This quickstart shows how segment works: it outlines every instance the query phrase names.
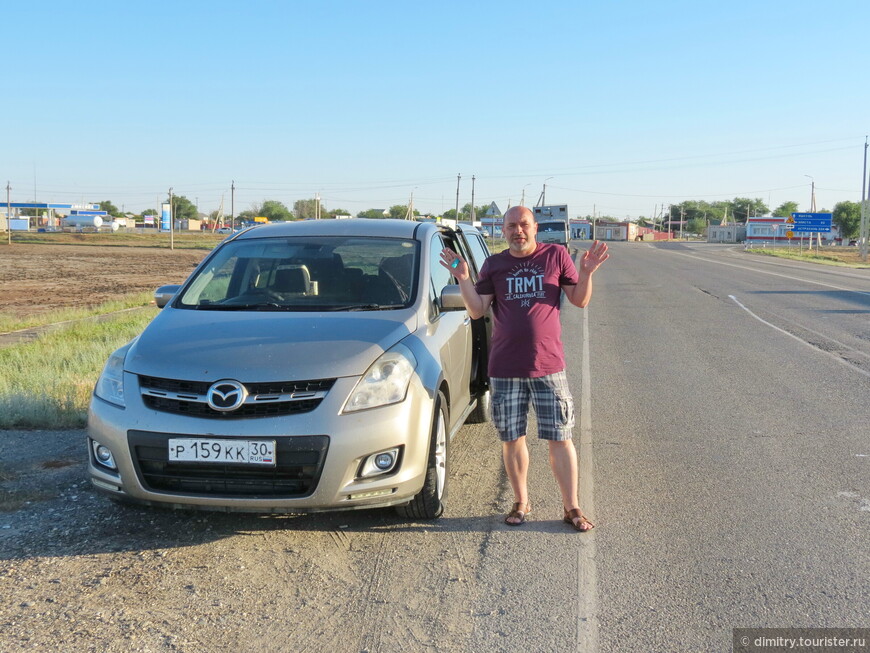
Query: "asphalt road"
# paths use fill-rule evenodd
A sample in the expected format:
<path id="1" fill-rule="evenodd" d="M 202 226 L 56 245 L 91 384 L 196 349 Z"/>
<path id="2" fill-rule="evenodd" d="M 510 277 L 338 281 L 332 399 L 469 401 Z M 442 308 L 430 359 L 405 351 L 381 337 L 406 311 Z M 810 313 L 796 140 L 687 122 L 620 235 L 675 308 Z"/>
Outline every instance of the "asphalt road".
<path id="1" fill-rule="evenodd" d="M 593 465 L 595 489 L 598 634 L 602 651 L 728 651 L 732 627 L 870 627 L 870 328 L 870 273 L 749 256 L 731 247 L 702 244 L 615 245 L 606 266 L 596 278 L 596 295 L 590 308 Z"/>
<path id="2" fill-rule="evenodd" d="M 594 296 L 588 310 L 565 307 L 562 324 L 571 384 L 580 418 L 574 435 L 581 454 L 581 504 L 597 526 L 590 534 L 575 533 L 561 522 L 561 503 L 547 464 L 546 446 L 532 438 L 530 488 L 534 510 L 525 526 L 512 529 L 501 522 L 512 498 L 501 468 L 500 449 L 491 425 L 466 425 L 451 444 L 448 509 L 437 522 L 407 523 L 388 510 L 314 514 L 288 517 L 162 511 L 117 506 L 85 489 L 83 468 L 62 467 L 55 497 L 0 516 L 0 584 L 8 600 L 0 612 L 6 642 L 38 650 L 214 650 L 382 652 L 450 651 L 719 652 L 731 650 L 733 627 L 869 627 L 870 621 L 870 271 L 843 270 L 754 257 L 726 245 L 612 243 L 611 258 L 595 276 Z M 52 434 L 8 433 L 0 457 L 10 461 L 25 447 L 42 456 L 84 446 L 83 432 Z"/>

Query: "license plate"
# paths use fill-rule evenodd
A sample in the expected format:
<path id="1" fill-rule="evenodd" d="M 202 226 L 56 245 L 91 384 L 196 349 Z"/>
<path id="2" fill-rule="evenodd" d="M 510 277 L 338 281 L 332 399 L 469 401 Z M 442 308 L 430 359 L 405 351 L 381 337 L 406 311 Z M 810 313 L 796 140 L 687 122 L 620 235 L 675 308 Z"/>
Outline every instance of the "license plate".
<path id="1" fill-rule="evenodd" d="M 168 441 L 168 462 L 227 463 L 274 466 L 276 462 L 275 451 L 275 441 L 253 440 L 241 440 L 190 438 L 175 438 Z"/>

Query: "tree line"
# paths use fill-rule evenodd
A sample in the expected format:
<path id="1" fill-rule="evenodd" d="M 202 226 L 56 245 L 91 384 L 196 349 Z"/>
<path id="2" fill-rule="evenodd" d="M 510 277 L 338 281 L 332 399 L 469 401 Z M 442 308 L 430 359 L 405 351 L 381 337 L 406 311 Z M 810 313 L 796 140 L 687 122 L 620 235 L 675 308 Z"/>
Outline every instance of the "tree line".
<path id="1" fill-rule="evenodd" d="M 740 223 L 746 223 L 748 218 L 760 216 L 787 217 L 799 211 L 799 203 L 787 200 L 771 211 L 763 200 L 737 197 L 732 200 L 709 202 L 698 200 L 689 200 L 664 208 L 656 219 L 639 218 L 636 222 L 645 226 L 656 226 L 665 223 L 673 223 L 686 222 L 685 229 L 690 233 L 704 233 L 710 224 L 719 225 L 724 221 Z M 859 202 L 842 201 L 836 204 L 833 210 L 823 208 L 816 213 L 832 213 L 832 223 L 837 226 L 843 238 L 852 238 L 858 235 L 861 209 Z"/>
<path id="2" fill-rule="evenodd" d="M 724 221 L 745 223 L 749 217 L 762 216 L 769 214 L 778 217 L 786 217 L 798 211 L 798 203 L 793 201 L 784 202 L 772 212 L 762 199 L 738 198 L 731 200 L 712 202 L 700 200 L 689 200 L 669 206 L 653 219 L 642 217 L 635 221 L 644 226 L 658 226 L 668 222 L 686 222 L 685 229 L 690 233 L 704 233 L 710 224 L 718 225 Z M 256 203 L 234 216 L 238 222 L 251 222 L 256 217 L 264 217 L 272 222 L 311 219 L 316 217 L 319 209 L 320 218 L 327 219 L 352 216 L 351 212 L 341 209 L 327 210 L 322 201 L 316 198 L 296 200 L 291 209 L 278 200 L 265 200 L 261 203 Z M 852 238 L 858 235 L 861 211 L 859 202 L 842 201 L 836 204 L 832 210 L 823 209 L 819 212 L 832 214 L 832 223 L 838 227 L 843 238 Z M 355 217 L 374 219 L 405 219 L 408 214 L 408 205 L 394 205 L 385 209 L 373 208 L 358 212 Z M 172 196 L 173 214 L 176 219 L 194 220 L 200 217 L 196 205 L 183 195 Z M 441 218 L 468 221 L 472 215 L 472 203 L 466 203 L 460 210 L 450 209 L 441 214 Z M 102 201 L 99 208 L 112 216 L 120 216 L 121 213 L 111 201 Z M 474 206 L 474 215 L 478 219 L 485 215 L 490 205 Z M 209 216 L 210 221 L 229 221 L 229 216 L 213 211 Z M 622 221 L 617 217 L 606 216 L 594 216 L 599 220 Z M 147 209 L 142 215 L 157 215 L 157 210 Z M 427 217 L 414 208 L 413 218 Z"/>
<path id="3" fill-rule="evenodd" d="M 328 210 L 322 201 L 316 198 L 295 200 L 292 210 L 278 200 L 265 200 L 261 203 L 255 203 L 233 217 L 239 222 L 251 222 L 256 217 L 265 217 L 271 222 L 313 219 L 319 214 L 320 219 L 330 219 L 353 216 L 350 212 L 342 208 Z M 195 204 L 183 195 L 172 195 L 172 213 L 176 220 L 195 220 L 201 217 Z M 358 212 L 355 217 L 375 219 L 405 219 L 408 215 L 408 205 L 394 205 L 386 209 L 373 208 Z M 110 200 L 99 202 L 100 209 L 115 217 L 120 217 L 124 214 Z M 213 211 L 208 215 L 209 221 L 229 221 L 230 216 L 219 211 Z M 471 203 L 468 203 L 459 210 L 459 220 L 469 220 L 471 215 Z M 443 218 L 454 219 L 457 213 L 454 208 L 442 213 Z M 475 214 L 477 218 L 481 217 L 489 207 L 487 206 L 475 207 Z M 139 216 L 157 215 L 157 210 L 147 209 Z M 419 210 L 414 209 L 413 214 L 415 218 L 426 217 Z"/>

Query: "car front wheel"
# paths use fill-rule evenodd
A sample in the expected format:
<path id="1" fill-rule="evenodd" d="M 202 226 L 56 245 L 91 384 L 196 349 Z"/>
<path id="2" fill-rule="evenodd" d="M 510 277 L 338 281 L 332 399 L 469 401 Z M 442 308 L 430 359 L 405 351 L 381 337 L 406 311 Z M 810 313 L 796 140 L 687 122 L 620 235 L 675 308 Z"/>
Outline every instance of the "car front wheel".
<path id="1" fill-rule="evenodd" d="M 443 513 L 446 490 L 448 466 L 447 409 L 443 394 L 439 392 L 435 402 L 432 428 L 425 477 L 423 486 L 419 493 L 406 505 L 398 506 L 397 510 L 402 517 L 414 519 L 436 519 Z"/>

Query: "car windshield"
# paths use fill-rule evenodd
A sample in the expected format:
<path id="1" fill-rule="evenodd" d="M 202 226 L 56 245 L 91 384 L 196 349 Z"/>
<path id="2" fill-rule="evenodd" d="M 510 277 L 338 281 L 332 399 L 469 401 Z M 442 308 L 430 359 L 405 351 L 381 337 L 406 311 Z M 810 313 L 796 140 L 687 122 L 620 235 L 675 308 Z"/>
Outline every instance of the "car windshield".
<path id="1" fill-rule="evenodd" d="M 371 237 L 309 237 L 245 239 L 231 241 L 220 247 L 190 281 L 175 307 L 200 310 L 335 311 L 384 310 L 408 307 L 415 299 L 419 248 L 414 241 Z"/>
<path id="2" fill-rule="evenodd" d="M 566 231 L 566 222 L 541 222 L 538 226 L 538 232 L 562 232 Z"/>

